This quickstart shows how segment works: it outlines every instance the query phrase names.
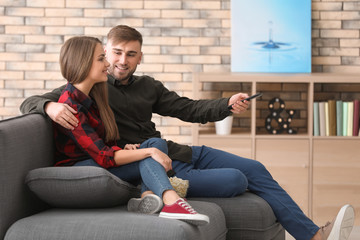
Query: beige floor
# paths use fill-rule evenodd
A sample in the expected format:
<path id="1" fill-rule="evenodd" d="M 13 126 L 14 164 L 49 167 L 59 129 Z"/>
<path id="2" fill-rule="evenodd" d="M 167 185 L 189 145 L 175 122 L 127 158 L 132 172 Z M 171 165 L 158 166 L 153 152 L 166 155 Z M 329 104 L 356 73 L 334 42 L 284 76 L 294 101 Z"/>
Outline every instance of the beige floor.
<path id="1" fill-rule="evenodd" d="M 359 240 L 360 238 L 360 226 L 354 226 L 354 227 L 348 240 Z M 294 240 L 294 238 L 290 235 L 287 233 L 286 234 L 286 240 Z"/>

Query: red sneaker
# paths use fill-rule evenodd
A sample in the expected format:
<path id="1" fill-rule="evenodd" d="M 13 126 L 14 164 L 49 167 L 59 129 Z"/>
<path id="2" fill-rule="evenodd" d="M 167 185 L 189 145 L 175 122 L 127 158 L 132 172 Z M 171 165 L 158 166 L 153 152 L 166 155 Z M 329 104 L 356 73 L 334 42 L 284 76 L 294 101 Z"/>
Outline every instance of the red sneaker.
<path id="1" fill-rule="evenodd" d="M 182 220 L 187 222 L 198 226 L 208 224 L 209 222 L 209 217 L 205 215 L 197 213 L 190 205 L 189 203 L 184 200 L 184 199 L 181 198 L 174 203 L 175 204 L 169 205 L 165 205 L 159 215 L 159 217 L 167 218 L 172 219 Z"/>

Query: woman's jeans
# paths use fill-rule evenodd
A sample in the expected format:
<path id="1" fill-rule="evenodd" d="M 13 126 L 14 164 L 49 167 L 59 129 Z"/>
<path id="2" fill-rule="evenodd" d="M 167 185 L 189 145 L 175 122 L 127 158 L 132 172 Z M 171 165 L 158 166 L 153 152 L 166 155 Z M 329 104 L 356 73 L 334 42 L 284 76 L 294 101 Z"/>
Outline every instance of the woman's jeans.
<path id="1" fill-rule="evenodd" d="M 223 151 L 204 146 L 193 146 L 192 161 L 190 164 L 177 161 L 173 161 L 173 167 L 177 177 L 189 180 L 190 184 L 188 191 L 188 197 L 230 197 L 235 196 L 244 192 L 246 188 L 262 198 L 270 205 L 274 212 L 277 219 L 288 232 L 298 240 L 307 240 L 311 239 L 319 229 L 301 210 L 298 206 L 274 179 L 264 166 L 258 161 L 240 157 Z"/>
<path id="2" fill-rule="evenodd" d="M 170 182 L 163 166 L 159 163 L 150 157 L 146 158 L 146 159 L 117 167 L 109 168 L 107 170 L 121 179 L 130 183 L 137 185 L 141 183 L 141 192 L 147 191 L 149 190 L 153 192 L 157 195 L 162 198 L 162 195 L 165 190 L 174 190 Z M 167 144 L 163 139 L 157 138 L 152 138 L 143 142 L 140 146 L 140 148 L 148 148 L 153 147 L 158 149 L 167 154 L 168 153 Z M 101 167 L 93 159 L 90 159 L 78 162 L 73 166 L 96 166 Z"/>

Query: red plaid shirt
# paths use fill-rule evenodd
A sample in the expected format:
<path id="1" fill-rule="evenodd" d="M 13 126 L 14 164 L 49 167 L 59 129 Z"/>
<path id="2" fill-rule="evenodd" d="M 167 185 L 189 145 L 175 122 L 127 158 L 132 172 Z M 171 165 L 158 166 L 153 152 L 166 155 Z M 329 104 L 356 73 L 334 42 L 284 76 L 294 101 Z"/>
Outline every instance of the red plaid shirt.
<path id="1" fill-rule="evenodd" d="M 76 116 L 79 122 L 78 126 L 73 130 L 69 130 L 62 127 L 58 124 L 54 123 L 54 133 L 56 148 L 56 166 L 65 166 L 72 165 L 79 161 L 85 160 L 90 158 L 96 161 L 101 167 L 108 168 L 117 166 L 114 160 L 114 151 L 120 150 L 122 149 L 114 144 L 110 143 L 111 147 L 104 142 L 105 132 L 104 126 L 102 122 L 96 105 L 94 101 L 86 95 L 77 89 L 72 85 L 68 83 L 66 87 L 63 91 L 58 101 L 61 103 L 66 103 L 78 112 Z"/>

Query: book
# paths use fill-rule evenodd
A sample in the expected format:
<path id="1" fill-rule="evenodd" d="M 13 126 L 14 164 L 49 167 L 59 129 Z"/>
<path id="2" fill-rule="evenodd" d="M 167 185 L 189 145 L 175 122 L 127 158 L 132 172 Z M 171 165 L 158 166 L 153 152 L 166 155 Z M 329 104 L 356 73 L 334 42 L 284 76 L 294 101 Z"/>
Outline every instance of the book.
<path id="1" fill-rule="evenodd" d="M 319 119 L 319 102 L 314 102 L 313 105 L 313 135 L 316 136 L 320 136 Z"/>
<path id="2" fill-rule="evenodd" d="M 326 135 L 324 136 L 330 136 L 329 129 L 329 106 L 328 102 L 325 102 L 325 119 Z"/>
<path id="3" fill-rule="evenodd" d="M 347 136 L 352 136 L 353 128 L 353 104 L 354 106 L 353 102 L 348 102 L 348 110 L 347 108 L 348 115 L 348 119 L 347 132 Z"/>
<path id="4" fill-rule="evenodd" d="M 336 118 L 337 128 L 337 136 L 343 136 L 343 102 L 341 100 L 337 100 L 336 103 L 336 112 L 337 120 Z"/>
<path id="5" fill-rule="evenodd" d="M 325 110 L 325 102 L 319 102 L 319 120 L 320 132 L 320 136 L 326 136 L 326 127 Z"/>
<path id="6" fill-rule="evenodd" d="M 347 128 L 348 120 L 347 117 L 348 119 L 348 114 L 347 107 L 348 109 L 348 104 L 347 102 L 343 102 L 343 135 L 341 136 L 347 136 Z"/>
<path id="7" fill-rule="evenodd" d="M 359 100 L 353 100 L 354 109 L 353 112 L 353 131 L 352 136 L 359 136 Z"/>
<path id="8" fill-rule="evenodd" d="M 329 136 L 336 136 L 336 101 L 334 100 L 328 100 L 328 106 L 329 124 Z"/>

